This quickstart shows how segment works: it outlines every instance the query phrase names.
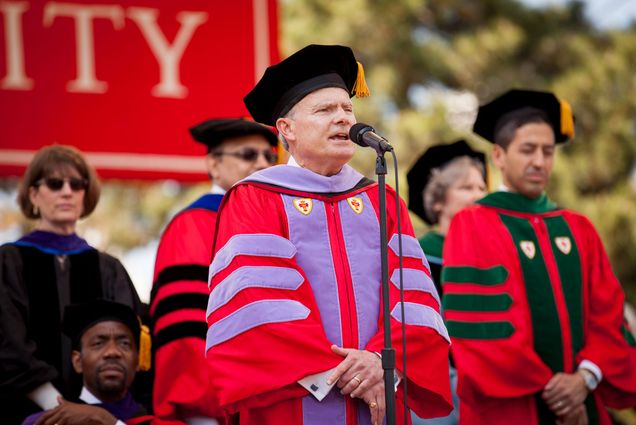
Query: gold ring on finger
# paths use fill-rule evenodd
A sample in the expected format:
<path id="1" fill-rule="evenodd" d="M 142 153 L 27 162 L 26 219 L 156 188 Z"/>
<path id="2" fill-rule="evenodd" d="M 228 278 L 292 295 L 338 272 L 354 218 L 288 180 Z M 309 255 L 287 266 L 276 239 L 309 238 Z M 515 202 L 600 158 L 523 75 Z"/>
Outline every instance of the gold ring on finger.
<path id="1" fill-rule="evenodd" d="M 362 382 L 362 381 L 357 375 L 353 377 L 352 380 L 356 380 L 357 382 L 358 387 Z"/>
<path id="2" fill-rule="evenodd" d="M 369 407 L 372 408 L 376 408 L 378 406 L 376 402 L 374 401 L 373 401 L 369 403 Z"/>

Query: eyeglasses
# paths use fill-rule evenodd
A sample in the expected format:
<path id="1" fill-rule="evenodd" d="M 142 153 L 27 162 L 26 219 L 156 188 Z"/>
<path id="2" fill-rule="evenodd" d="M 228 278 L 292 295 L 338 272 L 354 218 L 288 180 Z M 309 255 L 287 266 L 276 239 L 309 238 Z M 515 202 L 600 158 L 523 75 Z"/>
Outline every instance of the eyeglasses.
<path id="1" fill-rule="evenodd" d="M 259 155 L 261 155 L 265 158 L 268 163 L 273 164 L 277 161 L 277 154 L 271 150 L 259 150 L 252 148 L 246 148 L 240 151 L 232 152 L 225 152 L 223 151 L 211 153 L 215 156 L 227 155 L 236 157 L 244 161 L 249 162 L 257 162 Z"/>
<path id="2" fill-rule="evenodd" d="M 78 178 L 70 177 L 72 178 L 63 178 L 49 177 L 38 180 L 35 184 L 35 186 L 40 186 L 41 184 L 45 184 L 47 188 L 53 191 L 57 191 L 61 190 L 66 182 L 68 182 L 71 190 L 76 192 L 78 191 L 85 190 L 88 186 L 88 182 L 86 179 Z"/>

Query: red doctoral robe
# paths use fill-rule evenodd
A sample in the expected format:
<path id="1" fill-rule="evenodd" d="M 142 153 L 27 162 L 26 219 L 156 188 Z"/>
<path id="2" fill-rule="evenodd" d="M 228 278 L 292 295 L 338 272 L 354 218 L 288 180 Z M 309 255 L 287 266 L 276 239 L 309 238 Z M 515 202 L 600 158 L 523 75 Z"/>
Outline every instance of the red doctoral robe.
<path id="1" fill-rule="evenodd" d="M 587 218 L 569 210 L 559 209 L 543 195 L 534 201 L 517 194 L 497 191 L 455 215 L 445 242 L 443 255 L 444 311 L 447 326 L 453 342 L 452 351 L 458 367 L 458 392 L 460 399 L 460 423 L 473 425 L 486 424 L 530 425 L 555 423 L 555 418 L 540 397 L 542 390 L 556 372 L 572 373 L 583 360 L 591 361 L 601 369 L 603 378 L 598 388 L 588 398 L 586 405 L 590 424 L 610 424 L 605 406 L 623 408 L 636 404 L 636 349 L 628 338 L 623 317 L 624 294 L 612 270 L 599 236 Z"/>
<path id="2" fill-rule="evenodd" d="M 207 280 L 218 207 L 223 196 L 216 194 L 208 194 L 203 196 L 173 218 L 164 231 L 158 249 L 155 267 L 150 311 L 153 322 L 153 347 L 155 351 L 155 378 L 153 390 L 154 425 L 183 424 L 185 419 L 191 417 L 213 417 L 223 415 L 216 407 L 209 384 L 209 367 L 205 359 L 205 339 L 207 328 L 205 313 L 209 293 Z"/>
<path id="3" fill-rule="evenodd" d="M 332 344 L 380 353 L 383 347 L 378 199 L 377 185 L 347 166 L 336 176 L 324 177 L 302 168 L 280 165 L 255 174 L 229 191 L 220 209 L 214 259 L 210 268 L 211 292 L 208 308 L 207 356 L 213 386 L 222 407 L 229 413 L 239 412 L 241 424 L 320 424 L 339 425 L 370 424 L 369 407 L 361 400 L 341 396 L 336 386 L 320 403 L 296 382 L 301 378 L 333 368 L 344 359 L 330 350 Z M 446 415 L 452 407 L 449 390 L 447 333 L 439 313 L 439 303 L 422 250 L 414 236 L 406 208 L 402 202 L 401 215 L 403 238 L 406 333 L 408 364 L 408 405 L 422 417 Z M 390 297 L 393 346 L 396 350 L 397 368 L 402 371 L 401 314 L 399 309 L 397 238 L 394 191 L 387 193 L 388 219 Z M 397 390 L 397 405 L 401 407 L 402 389 Z M 400 424 L 403 416 L 398 406 L 397 420 Z"/>

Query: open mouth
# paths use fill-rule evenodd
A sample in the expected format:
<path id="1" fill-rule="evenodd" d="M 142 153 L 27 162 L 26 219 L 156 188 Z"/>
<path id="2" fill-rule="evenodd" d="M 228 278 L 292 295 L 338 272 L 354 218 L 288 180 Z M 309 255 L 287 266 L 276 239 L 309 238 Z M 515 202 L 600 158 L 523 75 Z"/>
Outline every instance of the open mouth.
<path id="1" fill-rule="evenodd" d="M 330 140 L 341 141 L 347 141 L 349 140 L 349 136 L 348 133 L 344 132 L 339 132 L 329 137 Z"/>

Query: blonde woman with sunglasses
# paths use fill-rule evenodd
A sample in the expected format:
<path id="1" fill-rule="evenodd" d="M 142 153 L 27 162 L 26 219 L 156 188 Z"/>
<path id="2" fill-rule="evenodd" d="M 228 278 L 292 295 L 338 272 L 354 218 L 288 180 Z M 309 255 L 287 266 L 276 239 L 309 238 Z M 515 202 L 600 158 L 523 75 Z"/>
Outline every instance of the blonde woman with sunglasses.
<path id="1" fill-rule="evenodd" d="M 76 397 L 81 387 L 81 378 L 73 373 L 70 361 L 71 341 L 60 332 L 61 313 L 67 305 L 102 298 L 127 304 L 139 314 L 141 304 L 130 279 L 121 263 L 115 258 L 95 249 L 75 233 L 78 220 L 89 215 L 96 207 L 100 193 L 100 185 L 96 173 L 78 150 L 70 146 L 52 145 L 39 150 L 28 166 L 18 189 L 18 202 L 23 213 L 27 218 L 37 220 L 36 229 L 14 242 L 0 247 L 0 366 L 0 406 L 3 412 L 3 424 L 19 424 L 28 414 L 57 406 L 59 394 L 68 400 Z"/>

